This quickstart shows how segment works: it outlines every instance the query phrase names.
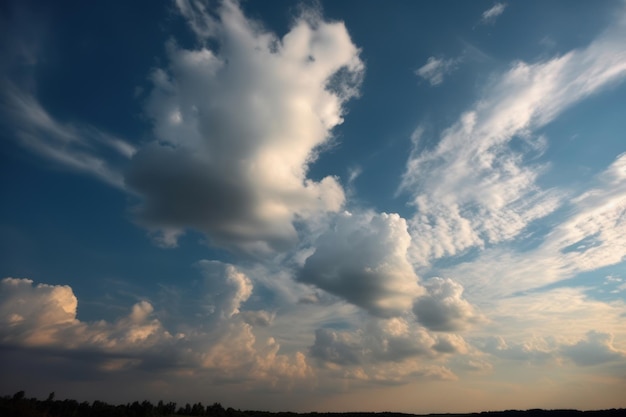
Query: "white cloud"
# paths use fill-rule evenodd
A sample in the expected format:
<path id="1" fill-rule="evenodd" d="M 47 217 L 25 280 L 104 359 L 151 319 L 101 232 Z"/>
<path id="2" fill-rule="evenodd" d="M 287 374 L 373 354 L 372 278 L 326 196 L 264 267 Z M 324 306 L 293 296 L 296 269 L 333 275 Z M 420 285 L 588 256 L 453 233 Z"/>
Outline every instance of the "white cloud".
<path id="1" fill-rule="evenodd" d="M 224 1 L 213 15 L 204 1 L 177 0 L 177 8 L 201 43 L 196 49 L 184 49 L 171 40 L 167 45 L 167 66 L 153 71 L 150 78 L 153 86 L 146 103 L 145 114 L 152 123 L 154 140 L 138 148 L 90 126 L 59 122 L 39 103 L 35 95 L 7 81 L 3 83 L 2 110 L 20 143 L 38 153 L 72 169 L 88 173 L 139 198 L 132 212 L 160 247 L 174 247 L 186 228 L 194 228 L 207 234 L 213 244 L 256 254 L 263 254 L 288 248 L 298 240 L 294 222 L 313 221 L 317 216 L 340 210 L 345 200 L 345 191 L 333 175 L 315 181 L 307 177 L 308 167 L 333 139 L 332 129 L 342 123 L 346 102 L 358 94 L 364 67 L 343 23 L 323 21 L 319 15 L 305 12 L 281 39 L 244 17 L 236 1 Z"/>
<path id="2" fill-rule="evenodd" d="M 459 61 L 458 59 L 448 59 L 438 58 L 431 56 L 424 65 L 416 70 L 414 73 L 430 83 L 431 86 L 436 86 L 442 83 L 445 76 L 449 74 L 455 70 Z"/>
<path id="3" fill-rule="evenodd" d="M 541 153 L 545 146 L 545 138 L 535 135 L 534 131 L 550 122 L 564 110 L 583 99 L 623 79 L 626 74 L 626 49 L 621 41 L 626 33 L 626 24 L 619 18 L 616 23 L 587 47 L 549 60 L 532 64 L 517 61 L 509 71 L 494 79 L 482 98 L 454 124 L 442 132 L 438 146 L 426 150 L 417 134 L 400 189 L 410 192 L 418 214 L 408 221 L 414 244 L 412 255 L 417 263 L 426 264 L 433 259 L 456 254 L 472 247 L 479 247 L 512 239 L 520 234 L 528 224 L 554 211 L 562 202 L 563 196 L 553 190 L 543 190 L 537 184 L 537 179 L 548 167 L 529 163 L 529 158 Z"/>
<path id="4" fill-rule="evenodd" d="M 396 214 L 380 214 L 368 213 L 356 214 L 344 213 L 337 216 L 335 224 L 319 237 L 315 244 L 315 252 L 307 258 L 297 278 L 301 282 L 310 284 L 322 289 L 366 310 L 371 314 L 382 317 L 398 316 L 411 309 L 413 298 L 421 293 L 417 277 L 407 258 L 407 252 L 411 239 L 408 233 L 405 220 Z"/>
<path id="5" fill-rule="evenodd" d="M 87 173 L 112 186 L 121 189 L 125 189 L 122 168 L 136 151 L 135 147 L 122 139 L 116 137 L 88 125 L 65 123 L 59 122 L 43 108 L 34 95 L 5 80 L 2 85 L 4 91 L 0 96 L 3 115 L 9 119 L 10 127 L 20 144 L 43 156 L 74 170 Z"/>
<path id="6" fill-rule="evenodd" d="M 130 314 L 115 323 L 98 322 L 90 324 L 79 321 L 76 316 L 78 302 L 70 286 L 63 286 L 40 284 L 33 286 L 33 281 L 28 279 L 5 278 L 0 283 L 2 289 L 0 300 L 0 320 L 3 324 L 1 336 L 3 344 L 13 344 L 36 347 L 80 348 L 84 349 L 97 348 L 115 352 L 131 353 L 138 348 L 145 349 L 170 340 L 172 336 L 163 329 L 159 321 L 150 317 L 153 309 L 150 303 L 143 301 L 134 305 Z"/>
<path id="7" fill-rule="evenodd" d="M 607 302 L 596 300 L 585 294 L 585 288 L 570 288 L 564 287 L 506 297 L 491 294 L 488 289 L 484 292 L 479 290 L 476 295 L 484 298 L 479 302 L 482 312 L 490 319 L 483 326 L 474 329 L 467 338 L 477 346 L 489 353 L 504 359 L 520 360 L 535 364 L 562 357 L 568 346 L 577 345 L 582 336 L 592 331 L 602 334 L 610 334 L 615 337 L 615 348 L 619 350 L 626 342 L 626 330 L 623 325 L 623 318 L 626 313 L 626 305 L 621 300 Z"/>
<path id="8" fill-rule="evenodd" d="M 623 171 L 626 161 L 626 153 L 618 157 L 609 167 L 594 179 L 594 186 L 577 195 L 571 196 L 567 206 L 567 214 L 557 223 L 553 224 L 552 229 L 535 248 L 519 253 L 504 248 L 496 247 L 484 251 L 474 261 L 447 268 L 443 272 L 463 283 L 464 287 L 474 296 L 483 299 L 501 297 L 536 288 L 574 277 L 578 274 L 623 262 L 626 251 L 626 204 L 626 176 Z M 596 283 L 590 282 L 589 286 L 602 285 L 601 276 Z"/>
<path id="9" fill-rule="evenodd" d="M 506 3 L 495 3 L 491 8 L 483 12 L 482 17 L 482 23 L 494 23 L 497 18 L 503 13 L 506 7 Z"/>
<path id="10" fill-rule="evenodd" d="M 155 71 L 152 76 L 153 88 L 146 110 L 154 126 L 154 133 L 158 140 L 140 149 L 133 159 L 125 179 L 129 187 L 141 195 L 142 201 L 135 211 L 141 222 L 150 228 L 196 228 L 206 233 L 216 244 L 251 252 L 265 252 L 286 248 L 298 239 L 292 222 L 310 219 L 324 212 L 340 210 L 344 202 L 344 192 L 336 178 L 329 176 L 317 181 L 306 178 L 308 166 L 332 137 L 332 129 L 343 122 L 344 104 L 357 93 L 363 69 L 358 50 L 351 40 L 343 23 L 329 23 L 310 16 L 298 20 L 282 40 L 247 20 L 234 2 L 224 1 L 215 20 L 194 3 L 179 1 L 180 10 L 202 39 L 209 37 L 221 46 L 215 50 L 204 47 L 193 50 L 183 49 L 171 41 L 168 45 L 169 67 Z"/>

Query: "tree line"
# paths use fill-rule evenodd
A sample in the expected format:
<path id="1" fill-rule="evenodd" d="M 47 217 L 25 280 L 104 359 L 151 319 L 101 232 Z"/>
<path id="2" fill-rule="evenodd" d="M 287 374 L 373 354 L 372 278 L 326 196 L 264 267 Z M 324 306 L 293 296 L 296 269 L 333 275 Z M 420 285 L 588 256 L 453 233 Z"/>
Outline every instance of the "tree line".
<path id="1" fill-rule="evenodd" d="M 381 413 L 365 412 L 331 413 L 297 413 L 289 412 L 243 411 L 229 407 L 225 409 L 220 403 L 216 402 L 211 405 L 204 405 L 200 402 L 193 404 L 187 403 L 183 406 L 178 406 L 176 402 L 167 402 L 159 401 L 156 405 L 147 400 L 119 405 L 112 405 L 100 400 L 79 402 L 72 399 L 56 400 L 54 392 L 50 393 L 46 400 L 40 400 L 36 398 L 26 398 L 25 391 L 19 391 L 13 395 L 6 395 L 0 398 L 0 417 L 168 417 L 191 416 L 226 417 L 417 417 L 413 414 L 385 412 Z M 478 413 L 456 414 L 430 414 L 429 417 L 621 417 L 626 416 L 626 409 L 613 409 L 589 411 L 567 410 L 550 410 L 534 409 L 523 411 L 518 410 L 496 411 L 490 411 Z"/>
<path id="2" fill-rule="evenodd" d="M 53 391 L 46 400 L 40 400 L 36 398 L 26 398 L 24 390 L 11 395 L 0 397 L 0 416 L 31 417 L 139 417 L 186 416 L 233 417 L 255 417 L 241 411 L 230 408 L 225 409 L 220 403 L 215 403 L 205 406 L 200 402 L 193 404 L 188 403 L 183 406 L 178 406 L 176 402 L 167 402 L 159 401 L 156 405 L 146 400 L 141 402 L 137 401 L 121 405 L 112 405 L 100 400 L 79 402 L 73 399 L 57 400 Z"/>

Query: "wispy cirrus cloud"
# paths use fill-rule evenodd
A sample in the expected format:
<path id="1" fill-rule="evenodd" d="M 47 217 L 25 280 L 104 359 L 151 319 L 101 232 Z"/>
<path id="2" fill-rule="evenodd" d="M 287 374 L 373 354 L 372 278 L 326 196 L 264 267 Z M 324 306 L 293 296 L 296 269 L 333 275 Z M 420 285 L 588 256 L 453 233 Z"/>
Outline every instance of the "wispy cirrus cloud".
<path id="1" fill-rule="evenodd" d="M 428 58 L 426 63 L 415 71 L 416 75 L 429 82 L 430 86 L 435 86 L 439 85 L 443 82 L 445 77 L 457 69 L 460 59 L 453 59 L 437 58 L 433 56 Z"/>
<path id="2" fill-rule="evenodd" d="M 490 24 L 494 23 L 497 18 L 503 13 L 507 6 L 507 3 L 495 3 L 492 7 L 484 11 L 482 15 L 481 23 L 486 24 Z"/>
<path id="3" fill-rule="evenodd" d="M 553 226 L 541 241 L 533 248 L 522 252 L 496 247 L 483 251 L 474 262 L 461 264 L 443 270 L 456 278 L 471 292 L 482 293 L 495 298 L 544 287 L 575 276 L 578 274 L 617 264 L 623 260 L 626 252 L 625 228 L 626 208 L 626 177 L 624 169 L 626 157 L 623 153 L 611 165 L 593 179 L 593 185 L 578 195 L 571 195 L 568 203 L 563 205 L 569 214 Z M 602 285 L 602 281 L 598 280 L 594 285 Z"/>
<path id="4" fill-rule="evenodd" d="M 70 169 L 91 175 L 112 186 L 126 191 L 123 168 L 136 152 L 136 147 L 127 141 L 88 125 L 60 122 L 45 109 L 33 94 L 6 79 L 2 84 L 4 90 L 0 97 L 4 123 L 21 145 L 44 157 L 52 160 Z"/>
<path id="5" fill-rule="evenodd" d="M 509 240 L 515 237 L 531 222 L 546 216 L 562 204 L 562 194 L 557 190 L 542 190 L 537 184 L 537 178 L 546 170 L 546 166 L 530 162 L 532 157 L 540 155 L 548 142 L 535 132 L 573 104 L 623 79 L 626 75 L 626 50 L 620 41 L 626 32 L 623 19 L 616 19 L 614 24 L 587 47 L 549 60 L 530 64 L 518 61 L 506 72 L 492 82 L 481 99 L 454 124 L 442 132 L 439 142 L 434 149 L 424 149 L 419 129 L 415 134 L 412 154 L 408 161 L 400 189 L 410 194 L 417 213 L 409 222 L 414 244 L 415 261 L 422 263 L 445 256 L 454 255 L 469 248 Z M 522 145 L 515 148 L 509 145 L 514 141 Z"/>

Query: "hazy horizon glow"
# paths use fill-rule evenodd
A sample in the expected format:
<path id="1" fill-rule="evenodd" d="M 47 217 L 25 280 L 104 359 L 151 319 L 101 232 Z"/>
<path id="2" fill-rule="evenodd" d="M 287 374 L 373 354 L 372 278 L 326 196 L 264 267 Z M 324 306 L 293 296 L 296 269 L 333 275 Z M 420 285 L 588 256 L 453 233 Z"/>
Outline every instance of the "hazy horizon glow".
<path id="1" fill-rule="evenodd" d="M 289 2 L 177 0 L 50 5 L 34 1 L 10 1 L 0 8 L 0 100 L 2 196 L 0 234 L 0 391 L 6 395 L 24 389 L 28 396 L 106 400 L 114 404 L 137 400 L 220 403 L 227 407 L 281 411 L 381 411 L 435 413 L 542 408 L 604 409 L 626 407 L 626 58 L 626 3 L 622 1 L 559 1 Z"/>

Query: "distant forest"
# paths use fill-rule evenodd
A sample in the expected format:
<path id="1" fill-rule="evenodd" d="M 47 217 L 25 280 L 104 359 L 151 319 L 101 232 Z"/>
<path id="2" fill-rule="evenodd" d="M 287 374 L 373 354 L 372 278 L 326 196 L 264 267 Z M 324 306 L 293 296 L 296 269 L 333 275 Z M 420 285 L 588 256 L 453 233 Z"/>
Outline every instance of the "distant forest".
<path id="1" fill-rule="evenodd" d="M 201 402 L 179 406 L 174 402 L 165 403 L 161 400 L 155 405 L 148 401 L 136 402 L 119 405 L 112 405 L 102 401 L 96 400 L 92 402 L 80 402 L 71 399 L 57 400 L 53 391 L 46 400 L 40 400 L 36 398 L 26 398 L 25 391 L 20 391 L 12 395 L 7 395 L 0 398 L 0 416 L 5 417 L 150 417 L 173 416 L 250 417 L 412 417 L 417 415 L 411 414 L 387 412 L 378 413 L 364 412 L 336 413 L 295 413 L 291 412 L 243 411 L 230 408 L 224 408 L 219 402 L 204 406 Z M 626 409 L 612 409 L 592 411 L 564 410 L 550 410 L 534 409 L 522 411 L 518 410 L 496 411 L 490 411 L 478 413 L 456 414 L 428 414 L 432 417 L 532 417 L 536 416 L 551 417 L 567 417 L 571 416 L 580 417 L 626 417 Z"/>

